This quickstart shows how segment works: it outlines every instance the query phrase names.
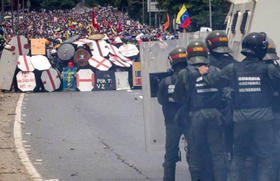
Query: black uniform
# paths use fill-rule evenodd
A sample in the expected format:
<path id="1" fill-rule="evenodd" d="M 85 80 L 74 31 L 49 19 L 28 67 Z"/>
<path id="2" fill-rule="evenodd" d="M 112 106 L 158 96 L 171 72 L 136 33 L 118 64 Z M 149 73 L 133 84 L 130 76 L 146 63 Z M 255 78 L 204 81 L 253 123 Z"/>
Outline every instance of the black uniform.
<path id="1" fill-rule="evenodd" d="M 176 103 L 172 97 L 174 90 L 177 74 L 178 73 L 174 73 L 174 74 L 165 78 L 160 82 L 159 86 L 158 95 L 157 94 L 158 101 L 162 106 L 162 112 L 163 110 L 165 124 L 166 132 L 165 156 L 163 165 L 165 174 L 164 175 L 164 181 L 175 181 L 175 176 L 176 162 L 180 160 L 181 158 L 180 159 L 179 143 L 181 135 L 184 134 L 184 129 L 183 127 L 179 127 L 177 123 L 174 121 L 174 117 L 177 112 L 180 108 L 182 104 Z"/>
<path id="2" fill-rule="evenodd" d="M 245 159 L 252 150 L 254 155 L 257 159 L 258 167 L 256 171 L 258 180 L 261 181 L 270 181 L 272 174 L 271 154 L 272 146 L 272 131 L 271 120 L 273 120 L 273 116 L 271 106 L 269 101 L 271 93 L 271 80 L 275 80 L 280 79 L 280 71 L 273 65 L 268 65 L 262 62 L 259 58 L 249 56 L 240 63 L 231 64 L 227 66 L 219 72 L 214 74 L 209 74 L 203 78 L 209 85 L 222 84 L 229 83 L 234 86 L 233 108 L 234 134 L 234 142 L 232 172 L 232 181 L 238 181 L 242 180 Z"/>
<path id="3" fill-rule="evenodd" d="M 218 108 L 216 107 L 220 105 L 220 90 L 214 87 L 207 86 L 197 70 L 199 64 L 193 66 L 189 65 L 187 69 L 180 72 L 175 87 L 174 97 L 179 103 L 187 95 L 190 102 L 190 127 L 188 139 L 189 142 L 188 147 L 188 152 L 187 157 L 191 174 L 192 180 L 209 180 L 204 176 L 209 176 L 208 170 L 209 164 L 213 165 L 213 172 L 216 181 L 225 181 L 225 175 L 224 147 L 222 121 L 222 116 Z M 217 71 L 216 67 L 211 66 L 209 71 L 213 72 Z M 209 154 L 205 154 L 209 149 L 210 153 L 210 158 Z"/>

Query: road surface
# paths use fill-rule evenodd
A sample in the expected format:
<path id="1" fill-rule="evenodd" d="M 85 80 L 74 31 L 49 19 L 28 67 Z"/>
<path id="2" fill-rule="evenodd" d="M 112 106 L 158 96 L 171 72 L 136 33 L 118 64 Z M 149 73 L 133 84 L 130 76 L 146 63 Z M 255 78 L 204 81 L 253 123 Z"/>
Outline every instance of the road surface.
<path id="1" fill-rule="evenodd" d="M 23 103 L 22 110 L 23 132 L 23 136 L 25 148 L 31 160 L 35 167 L 44 179 L 59 179 L 59 181 L 134 181 L 145 180 L 149 181 L 162 180 L 163 171 L 162 164 L 164 152 L 160 151 L 146 152 L 145 147 L 144 126 L 142 106 L 141 91 L 98 91 L 94 92 L 65 92 L 26 94 Z M 177 163 L 177 181 L 189 180 L 189 175 L 184 157 L 182 162 Z"/>

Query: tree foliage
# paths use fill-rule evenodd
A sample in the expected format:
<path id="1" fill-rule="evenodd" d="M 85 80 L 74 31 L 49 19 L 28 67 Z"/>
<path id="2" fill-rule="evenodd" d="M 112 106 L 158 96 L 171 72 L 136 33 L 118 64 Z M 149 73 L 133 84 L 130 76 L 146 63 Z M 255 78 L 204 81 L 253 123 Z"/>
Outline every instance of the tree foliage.
<path id="1" fill-rule="evenodd" d="M 182 5 L 185 4 L 188 9 L 189 14 L 191 19 L 191 25 L 189 26 L 189 30 L 192 31 L 196 31 L 200 29 L 200 27 L 204 26 L 208 27 L 210 26 L 209 9 L 209 0 L 190 0 L 186 1 L 178 0 L 157 0 L 158 2 L 158 8 L 167 10 L 170 14 L 175 15 L 178 13 Z M 228 8 L 227 7 L 227 1 L 225 0 L 211 0 L 212 4 L 212 17 L 213 29 L 224 29 L 225 27 L 224 22 Z"/>
<path id="2" fill-rule="evenodd" d="M 163 9 L 167 10 L 171 17 L 175 17 L 184 3 L 187 6 L 189 14 L 191 18 L 191 24 L 188 28 L 188 31 L 196 31 L 200 29 L 200 27 L 205 26 L 209 27 L 210 23 L 209 18 L 209 0 L 157 0 L 159 9 Z M 137 19 L 142 19 L 142 14 L 143 0 L 85 0 L 86 6 L 93 7 L 99 5 L 103 6 L 110 5 L 117 7 L 120 11 L 127 12 L 132 18 Z M 213 29 L 225 29 L 224 21 L 228 9 L 226 0 L 211 0 L 212 4 L 212 17 Z M 72 8 L 78 3 L 83 0 L 31 0 L 32 7 L 35 8 L 41 8 L 41 7 L 49 9 L 65 9 Z M 145 16 L 146 20 L 145 21 L 146 23 L 148 17 L 146 12 Z M 145 4 L 145 9 L 148 6 Z M 145 3 L 147 2 L 147 0 L 144 0 Z M 162 21 L 166 21 L 163 18 Z M 165 14 L 162 15 L 165 17 Z"/>

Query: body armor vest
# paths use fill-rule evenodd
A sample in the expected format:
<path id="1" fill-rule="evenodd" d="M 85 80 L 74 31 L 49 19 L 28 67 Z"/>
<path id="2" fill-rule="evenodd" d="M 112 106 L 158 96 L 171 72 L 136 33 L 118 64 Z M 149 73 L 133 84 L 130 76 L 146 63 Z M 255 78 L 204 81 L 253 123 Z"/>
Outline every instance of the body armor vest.
<path id="1" fill-rule="evenodd" d="M 190 106 L 191 110 L 196 110 L 208 108 L 218 108 L 220 103 L 221 97 L 220 91 L 218 88 L 207 85 L 198 71 L 194 66 L 189 65 L 188 68 L 190 84 L 191 92 Z M 209 72 L 213 72 L 217 71 L 216 67 L 212 66 L 209 67 Z"/>
<path id="2" fill-rule="evenodd" d="M 232 63 L 235 63 L 236 62 L 231 55 L 229 55 L 225 54 L 224 56 L 220 55 L 221 56 L 215 56 L 211 54 L 209 56 L 209 61 L 211 62 L 208 64 L 216 67 L 220 69 L 221 69 L 228 65 Z"/>
<path id="3" fill-rule="evenodd" d="M 166 90 L 168 94 L 168 101 L 167 103 L 162 105 L 162 108 L 165 120 L 165 123 L 170 123 L 174 119 L 175 115 L 181 106 L 181 105 L 175 102 L 173 98 L 173 96 L 175 85 L 176 80 L 172 75 L 170 76 L 169 76 L 164 79 L 163 80 L 165 85 L 164 87 L 168 90 Z"/>
<path id="4" fill-rule="evenodd" d="M 260 62 L 254 62 L 250 63 L 246 62 L 242 62 L 238 63 L 234 63 L 234 67 L 235 76 L 234 81 L 235 81 L 234 86 L 234 108 L 237 109 L 252 108 L 271 107 L 271 100 L 272 90 L 270 80 L 268 76 L 268 72 L 266 63 Z"/>

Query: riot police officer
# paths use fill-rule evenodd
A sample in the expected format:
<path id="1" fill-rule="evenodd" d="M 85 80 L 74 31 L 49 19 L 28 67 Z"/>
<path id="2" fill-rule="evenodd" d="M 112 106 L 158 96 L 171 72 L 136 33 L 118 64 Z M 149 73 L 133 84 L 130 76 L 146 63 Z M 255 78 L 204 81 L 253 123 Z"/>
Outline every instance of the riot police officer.
<path id="1" fill-rule="evenodd" d="M 273 91 L 272 104 L 272 108 L 274 116 L 273 123 L 272 121 L 273 133 L 273 150 L 272 154 L 273 158 L 273 172 L 274 170 L 273 177 L 273 181 L 279 181 L 280 177 L 280 103 L 280 86 L 276 83 L 274 84 L 278 85 L 276 89 L 275 87 Z M 275 65 L 279 70 L 280 68 L 279 63 L 276 61 L 279 60 L 279 56 L 277 55 L 276 48 L 275 44 L 273 40 L 269 38 L 267 38 L 268 42 L 268 46 L 266 55 L 263 59 L 266 63 Z"/>
<path id="2" fill-rule="evenodd" d="M 174 90 L 176 78 L 180 70 L 184 69 L 187 65 L 186 58 L 187 56 L 185 48 L 179 47 L 171 51 L 168 58 L 172 67 L 173 74 L 165 78 L 161 81 L 159 85 L 159 89 L 157 94 L 158 102 L 162 105 L 162 109 L 164 116 L 166 132 L 165 155 L 163 166 L 164 168 L 164 176 L 163 181 L 175 181 L 176 162 L 180 160 L 179 142 L 181 136 L 184 132 L 184 128 L 178 126 L 176 122 L 174 121 L 174 117 L 181 105 L 175 102 L 172 97 Z"/>
<path id="3" fill-rule="evenodd" d="M 210 33 L 209 33 L 205 41 L 209 50 L 209 59 L 210 63 L 208 64 L 218 68 L 221 69 L 228 65 L 232 63 L 235 63 L 237 61 L 231 56 L 232 51 L 228 46 L 228 38 L 225 32 L 220 30 L 216 30 Z M 222 90 L 223 92 L 222 97 L 223 101 L 223 105 L 224 105 L 221 110 L 223 116 L 225 133 L 224 131 L 225 137 L 225 143 L 227 156 L 226 160 L 227 166 L 227 172 L 229 172 L 230 162 L 232 155 L 233 130 L 232 113 L 231 101 L 232 93 L 233 91 L 231 87 L 226 87 Z"/>
<path id="4" fill-rule="evenodd" d="M 213 167 L 214 179 L 216 181 L 225 181 L 226 177 L 225 173 L 224 146 L 222 122 L 222 116 L 220 112 L 217 108 L 220 104 L 220 90 L 215 87 L 207 86 L 204 82 L 198 70 L 200 66 L 208 66 L 209 62 L 208 57 L 208 50 L 206 44 L 200 41 L 192 41 L 187 48 L 188 58 L 188 67 L 179 73 L 175 86 L 174 97 L 175 101 L 183 103 L 188 100 L 190 112 L 189 118 L 190 122 L 190 126 L 188 138 L 188 149 L 187 158 L 192 181 L 197 181 L 210 180 L 204 177 L 205 168 L 208 168 L 203 164 L 209 164 L 209 158 L 204 156 L 208 156 L 207 152 L 209 149 Z M 210 72 L 216 72 L 217 68 L 213 66 L 209 66 Z"/>
<path id="5" fill-rule="evenodd" d="M 279 102 L 280 100 L 279 93 L 280 87 L 278 88 L 273 90 L 272 97 L 272 108 L 274 116 L 274 118 L 272 122 L 273 132 L 273 150 L 272 154 L 273 158 L 273 181 L 278 181 L 279 179 L 279 156 L 280 141 L 279 136 L 280 124 L 279 120 L 280 112 Z M 248 155 L 245 162 L 244 176 L 244 180 L 252 181 L 256 181 L 256 176 L 255 172 L 257 167 L 257 161 L 256 157 L 252 154 L 252 151 L 248 150 Z M 272 64 L 280 68 L 278 62 L 277 64 L 278 57 L 276 52 L 276 48 L 274 43 L 271 39 L 267 37 L 268 43 L 267 51 L 265 56 L 263 59 L 264 62 L 268 64 Z"/>
<path id="6" fill-rule="evenodd" d="M 261 181 L 268 181 L 272 180 L 272 159 L 271 155 L 272 145 L 272 128 L 271 123 L 273 117 L 270 100 L 271 88 L 274 84 L 273 81 L 279 82 L 280 76 L 280 70 L 273 65 L 269 64 L 265 64 L 262 60 L 265 56 L 268 44 L 267 42 L 265 33 L 258 33 L 254 32 L 247 35 L 242 42 L 242 49 L 241 53 L 246 56 L 242 62 L 231 64 L 222 69 L 220 72 L 210 73 L 202 77 L 208 85 L 213 85 L 217 84 L 222 85 L 227 85 L 230 83 L 234 86 L 233 109 L 234 133 L 234 141 L 231 177 L 231 181 L 241 181 L 244 177 L 243 172 L 245 160 L 248 155 L 250 151 L 256 159 L 257 163 L 256 176 L 256 180 Z M 208 68 L 204 67 L 200 67 L 200 74 L 206 73 Z"/>
<path id="7" fill-rule="evenodd" d="M 229 54 L 233 52 L 232 51 L 228 46 L 228 39 L 226 34 L 222 31 L 217 30 L 208 34 L 207 38 L 206 39 L 206 43 L 209 50 L 209 59 L 210 63 L 209 64 L 219 68 L 220 69 L 231 63 L 234 63 L 235 61 L 231 54 Z"/>

